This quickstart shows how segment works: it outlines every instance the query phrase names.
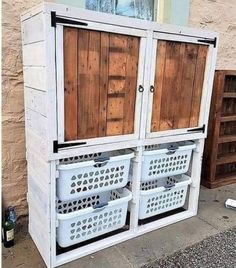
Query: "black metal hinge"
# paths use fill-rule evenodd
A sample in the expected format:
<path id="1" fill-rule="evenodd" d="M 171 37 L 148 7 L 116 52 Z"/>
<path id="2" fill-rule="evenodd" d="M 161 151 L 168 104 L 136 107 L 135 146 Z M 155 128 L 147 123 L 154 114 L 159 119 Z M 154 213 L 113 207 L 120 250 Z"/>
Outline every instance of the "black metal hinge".
<path id="1" fill-rule="evenodd" d="M 52 27 L 56 27 L 56 24 L 59 23 L 63 24 L 76 25 L 86 26 L 89 24 L 82 22 L 78 21 L 65 18 L 59 17 L 56 16 L 56 12 L 54 11 L 52 11 L 51 14 L 51 25 Z"/>
<path id="2" fill-rule="evenodd" d="M 188 129 L 187 132 L 201 132 L 205 133 L 205 123 L 202 127 L 198 128 Z"/>
<path id="3" fill-rule="evenodd" d="M 59 144 L 57 140 L 54 140 L 53 143 L 53 153 L 58 153 L 58 149 L 63 148 L 72 147 L 77 146 L 84 145 L 87 143 L 85 142 L 71 143 L 67 143 Z"/>
<path id="4" fill-rule="evenodd" d="M 199 39 L 198 42 L 209 44 L 213 44 L 215 48 L 216 46 L 217 40 L 216 36 L 214 39 Z"/>

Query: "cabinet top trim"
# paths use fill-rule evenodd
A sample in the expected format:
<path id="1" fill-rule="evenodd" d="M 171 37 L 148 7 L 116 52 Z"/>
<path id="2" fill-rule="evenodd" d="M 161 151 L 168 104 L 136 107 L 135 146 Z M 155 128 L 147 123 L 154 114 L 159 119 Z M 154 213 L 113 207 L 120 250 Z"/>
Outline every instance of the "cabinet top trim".
<path id="1" fill-rule="evenodd" d="M 59 4 L 49 3 L 44 3 L 36 6 L 22 14 L 21 21 L 24 21 L 37 14 L 41 11 L 43 13 L 51 16 L 51 12 L 56 12 L 58 17 L 63 17 L 66 19 L 78 20 L 86 22 L 96 22 L 118 26 L 133 28 L 144 30 L 154 31 L 159 32 L 164 32 L 173 34 L 194 36 L 201 38 L 214 38 L 219 36 L 216 32 L 187 27 L 172 25 L 164 24 L 160 24 L 156 22 L 143 20 L 134 18 L 130 18 L 122 16 L 93 11 Z"/>

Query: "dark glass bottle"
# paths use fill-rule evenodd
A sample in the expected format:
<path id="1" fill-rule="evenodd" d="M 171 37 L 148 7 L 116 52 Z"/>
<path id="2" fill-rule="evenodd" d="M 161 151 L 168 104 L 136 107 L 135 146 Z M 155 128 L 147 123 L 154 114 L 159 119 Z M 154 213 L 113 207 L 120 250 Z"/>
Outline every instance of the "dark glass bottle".
<path id="1" fill-rule="evenodd" d="M 6 209 L 5 214 L 5 219 L 8 220 L 12 221 L 14 224 L 15 226 L 16 224 L 17 216 L 15 210 L 15 208 L 11 206 L 10 206 Z"/>
<path id="2" fill-rule="evenodd" d="M 8 248 L 14 246 L 14 223 L 10 220 L 6 220 L 3 225 L 3 233 L 4 247 Z"/>

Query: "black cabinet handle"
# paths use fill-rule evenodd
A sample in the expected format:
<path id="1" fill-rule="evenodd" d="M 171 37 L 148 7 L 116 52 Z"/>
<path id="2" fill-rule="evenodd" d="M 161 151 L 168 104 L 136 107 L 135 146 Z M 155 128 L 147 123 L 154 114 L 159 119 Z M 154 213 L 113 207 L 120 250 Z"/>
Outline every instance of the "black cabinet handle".
<path id="1" fill-rule="evenodd" d="M 141 85 L 139 85 L 138 90 L 139 92 L 143 92 L 144 91 L 144 87 Z"/>
<path id="2" fill-rule="evenodd" d="M 150 91 L 152 94 L 155 90 L 155 88 L 152 84 L 150 87 Z"/>

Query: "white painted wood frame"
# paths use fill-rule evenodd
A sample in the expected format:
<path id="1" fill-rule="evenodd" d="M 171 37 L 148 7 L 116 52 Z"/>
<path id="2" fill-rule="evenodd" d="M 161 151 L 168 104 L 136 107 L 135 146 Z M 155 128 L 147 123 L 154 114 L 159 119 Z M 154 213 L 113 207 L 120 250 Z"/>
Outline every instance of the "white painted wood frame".
<path id="1" fill-rule="evenodd" d="M 44 3 L 24 13 L 21 18 L 22 24 L 25 106 L 26 122 L 26 140 L 28 171 L 28 199 L 30 211 L 29 224 L 30 233 L 48 267 L 55 267 L 146 233 L 194 216 L 197 212 L 200 181 L 201 163 L 206 133 L 192 133 L 186 134 L 186 129 L 161 133 L 155 135 L 147 134 L 150 123 L 150 103 L 152 103 L 149 88 L 153 81 L 153 71 L 155 67 L 154 61 L 157 41 L 161 38 L 178 40 L 195 43 L 197 39 L 211 39 L 218 38 L 217 34 L 213 32 L 176 26 L 158 24 L 154 22 L 146 21 L 90 11 L 51 3 Z M 64 124 L 63 119 L 64 86 L 63 79 L 63 54 L 62 39 L 63 25 L 58 23 L 56 28 L 51 26 L 51 14 L 52 10 L 60 17 L 89 23 L 87 28 L 137 36 L 141 38 L 140 48 L 138 85 L 143 84 L 144 92 L 138 95 L 136 103 L 137 114 L 136 125 L 137 131 L 135 135 L 118 136 L 110 139 L 106 138 L 91 139 L 86 145 L 79 147 L 71 147 L 60 149 L 57 153 L 53 152 L 53 141 L 64 142 L 63 131 Z M 59 159 L 92 153 L 111 151 L 133 147 L 135 151 L 135 156 L 133 160 L 133 175 L 131 208 L 129 230 L 59 255 L 56 254 L 56 230 L 57 222 L 55 205 L 56 197 L 56 182 L 58 175 L 57 165 L 59 164 Z M 188 202 L 185 211 L 142 225 L 138 224 L 140 185 L 143 157 L 143 153 L 146 145 L 183 141 L 193 139 L 197 146 L 193 153 L 191 165 L 191 175 L 192 182 L 189 188 Z M 199 125 L 203 123 L 207 126 L 215 65 L 217 49 L 209 45 L 206 73 L 204 83 L 204 92 L 202 98 Z M 44 224 L 37 224 L 38 220 L 43 220 Z M 36 216 L 34 210 L 40 210 Z"/>

